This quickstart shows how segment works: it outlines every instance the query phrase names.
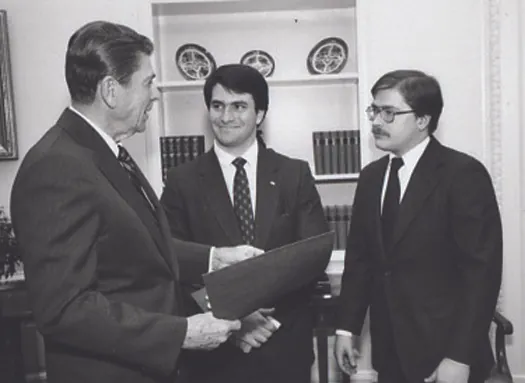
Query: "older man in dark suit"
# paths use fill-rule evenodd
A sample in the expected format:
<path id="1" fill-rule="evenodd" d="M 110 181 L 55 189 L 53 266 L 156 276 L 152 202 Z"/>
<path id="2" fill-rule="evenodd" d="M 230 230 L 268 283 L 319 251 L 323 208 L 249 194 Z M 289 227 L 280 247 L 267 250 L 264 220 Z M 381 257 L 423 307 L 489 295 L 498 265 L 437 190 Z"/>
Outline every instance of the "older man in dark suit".
<path id="1" fill-rule="evenodd" d="M 494 311 L 501 281 L 502 261 L 502 236 L 500 215 L 491 180 L 484 166 L 473 157 L 441 145 L 433 135 L 437 127 L 443 104 L 440 86 L 434 78 L 420 71 L 401 70 L 384 74 L 372 88 L 373 103 L 367 109 L 376 146 L 389 154 L 365 167 L 361 173 L 354 200 L 352 221 L 348 239 L 340 300 L 336 354 L 339 365 L 349 374 L 355 364 L 354 337 L 360 333 L 367 309 L 370 308 L 370 328 L 372 340 L 372 363 L 378 374 L 379 383 L 418 383 L 435 381 L 452 383 L 483 382 L 492 364 L 492 356 L 488 336 L 488 330 Z"/>
<path id="2" fill-rule="evenodd" d="M 150 109 L 156 98 L 150 57 L 153 47 L 150 40 L 125 26 L 101 21 L 84 25 L 70 37 L 66 58 L 66 78 L 72 100 L 72 106 L 64 111 L 57 122 L 27 154 L 16 177 L 12 192 L 12 218 L 25 267 L 27 287 L 36 322 L 45 342 L 47 377 L 49 383 L 142 383 L 185 382 L 183 349 L 213 349 L 226 340 L 231 331 L 240 328 L 240 322 L 215 319 L 210 313 L 185 317 L 179 282 L 192 276 L 177 257 L 200 258 L 212 252 L 224 265 L 261 252 L 250 247 L 213 249 L 207 246 L 172 240 L 165 214 L 150 185 L 119 141 L 144 130 Z"/>

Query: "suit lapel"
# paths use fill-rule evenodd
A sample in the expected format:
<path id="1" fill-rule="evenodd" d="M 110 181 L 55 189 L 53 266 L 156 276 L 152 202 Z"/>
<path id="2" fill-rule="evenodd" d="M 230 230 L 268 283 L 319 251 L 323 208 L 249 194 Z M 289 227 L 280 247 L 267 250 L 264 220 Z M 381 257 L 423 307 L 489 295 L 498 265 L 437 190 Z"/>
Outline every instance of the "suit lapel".
<path id="1" fill-rule="evenodd" d="M 383 242 L 381 216 L 381 203 L 383 183 L 389 160 L 389 156 L 385 156 L 377 162 L 377 165 L 372 174 L 371 186 L 369 190 L 371 201 L 373 205 L 372 210 L 373 208 L 374 234 L 376 238 L 376 243 L 380 243 L 381 252 L 383 259 L 385 256 L 385 251 Z"/>
<path id="2" fill-rule="evenodd" d="M 440 163 L 440 156 L 439 154 L 441 146 L 432 136 L 431 140 L 417 164 L 412 174 L 401 202 L 398 220 L 393 236 L 392 247 L 401 239 L 406 232 L 411 222 L 416 216 L 426 200 L 439 182 L 439 178 L 436 173 L 436 169 Z"/>
<path id="3" fill-rule="evenodd" d="M 171 238 L 171 234 L 169 228 L 169 224 L 166 216 L 158 198 L 150 184 L 138 166 L 136 164 L 137 174 L 144 190 L 155 209 L 154 214 L 157 221 L 150 224 L 152 220 L 146 220 L 145 223 L 150 231 L 166 261 L 171 268 L 177 269 L 176 263 L 170 255 L 170 248 L 167 243 Z M 148 213 L 151 217 L 151 212 L 147 208 L 143 212 Z M 142 202 L 141 207 L 146 206 Z M 146 215 L 143 216 L 145 219 Z"/>
<path id="4" fill-rule="evenodd" d="M 158 248 L 163 260 L 170 266 L 172 265 L 168 251 L 166 240 L 163 236 L 154 217 L 148 207 L 142 200 L 143 197 L 137 192 L 129 180 L 129 176 L 119 163 L 114 154 L 97 132 L 83 119 L 75 113 L 66 109 L 60 118 L 58 123 L 78 144 L 91 150 L 93 155 L 93 159 L 99 169 L 122 197 L 133 209 L 152 237 Z M 158 209 L 159 205 L 158 200 L 156 197 L 152 200 Z M 150 185 L 141 173 L 142 182 L 143 180 L 145 185 Z"/>
<path id="5" fill-rule="evenodd" d="M 199 168 L 201 186 L 207 202 L 213 212 L 215 217 L 227 236 L 233 245 L 242 244 L 242 239 L 241 235 L 226 184 L 221 168 L 214 150 L 211 150 L 203 155 Z"/>
<path id="6" fill-rule="evenodd" d="M 255 241 L 254 246 L 263 248 L 267 242 L 279 201 L 279 187 L 277 174 L 279 166 L 276 156 L 272 156 L 272 152 L 260 146 L 259 150 L 257 168 L 257 185 L 256 202 L 255 225 Z"/>

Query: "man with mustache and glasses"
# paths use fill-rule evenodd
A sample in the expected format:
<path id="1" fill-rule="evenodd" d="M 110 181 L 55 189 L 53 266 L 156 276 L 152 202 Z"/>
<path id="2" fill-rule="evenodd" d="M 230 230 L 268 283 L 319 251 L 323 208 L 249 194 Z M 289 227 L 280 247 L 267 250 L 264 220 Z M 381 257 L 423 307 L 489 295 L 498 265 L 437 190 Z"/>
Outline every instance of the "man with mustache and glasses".
<path id="1" fill-rule="evenodd" d="M 186 382 L 184 351 L 190 349 L 211 350 L 227 340 L 231 332 L 240 328 L 240 321 L 218 320 L 208 313 L 185 317 L 180 281 L 200 281 L 193 268 L 194 260 L 207 257 L 211 252 L 218 263 L 225 264 L 262 253 L 253 247 L 217 248 L 173 239 L 162 206 L 145 177 L 120 142 L 136 133 L 145 131 L 149 110 L 157 97 L 150 57 L 154 48 L 151 41 L 126 26 L 102 21 L 85 24 L 70 37 L 66 54 L 65 73 L 72 104 L 25 156 L 14 183 L 11 200 L 12 218 L 26 272 L 26 283 L 36 323 L 45 340 L 47 379 L 49 383 L 145 383 Z M 185 257 L 191 259 L 189 267 L 178 259 Z"/>
<path id="2" fill-rule="evenodd" d="M 420 383 L 425 382 L 482 383 L 494 362 L 487 334 L 500 289 L 502 266 L 502 231 L 499 209 L 489 174 L 479 161 L 468 155 L 442 145 L 434 136 L 443 107 L 441 89 L 435 78 L 416 70 L 398 70 L 383 75 L 371 89 L 374 102 L 365 110 L 371 123 L 375 145 L 389 154 L 365 167 L 361 172 L 354 200 L 352 220 L 348 238 L 338 313 L 335 353 L 340 368 L 347 374 L 354 373 L 359 350 L 355 337 L 360 334 L 366 313 L 369 308 L 373 367 L 378 373 L 378 383 Z"/>
<path id="3" fill-rule="evenodd" d="M 206 81 L 204 87 L 204 99 L 215 141 L 212 149 L 192 162 L 169 170 L 161 201 L 167 212 L 173 236 L 183 239 L 216 246 L 233 246 L 241 244 L 251 244 L 257 248 L 268 250 L 328 231 L 320 199 L 308 163 L 287 157 L 267 148 L 257 134 L 268 110 L 269 98 L 268 84 L 263 76 L 254 68 L 239 64 L 220 66 Z M 313 289 L 307 288 L 282 298 L 272 309 L 261 309 L 242 319 L 242 329 L 233 336 L 234 342 L 228 342 L 206 355 L 194 355 L 195 362 L 191 377 L 198 383 L 309 383 L 313 356 L 312 345 L 313 323 L 308 303 Z M 211 268 L 219 267 L 211 259 Z"/>

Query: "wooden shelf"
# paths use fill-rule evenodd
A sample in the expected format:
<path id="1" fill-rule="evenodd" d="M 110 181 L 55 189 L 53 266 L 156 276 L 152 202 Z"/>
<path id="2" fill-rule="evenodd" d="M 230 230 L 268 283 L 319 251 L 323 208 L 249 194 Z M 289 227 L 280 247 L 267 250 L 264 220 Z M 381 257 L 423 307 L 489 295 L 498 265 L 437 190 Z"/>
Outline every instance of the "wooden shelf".
<path id="1" fill-rule="evenodd" d="M 359 173 L 351 173 L 347 174 L 336 174 L 318 175 L 314 175 L 314 180 L 315 178 L 316 183 L 338 183 L 352 181 L 357 181 L 359 178 Z"/>
<path id="2" fill-rule="evenodd" d="M 275 78 L 270 77 L 266 80 L 270 86 L 299 86 L 343 84 L 348 83 L 358 83 L 358 74 L 354 72 L 346 73 L 320 75 L 308 75 L 291 78 Z M 204 85 L 204 80 L 193 81 L 187 80 L 189 81 L 174 81 L 158 82 L 157 87 L 161 92 L 172 91 L 183 91 L 197 89 L 201 89 Z"/>

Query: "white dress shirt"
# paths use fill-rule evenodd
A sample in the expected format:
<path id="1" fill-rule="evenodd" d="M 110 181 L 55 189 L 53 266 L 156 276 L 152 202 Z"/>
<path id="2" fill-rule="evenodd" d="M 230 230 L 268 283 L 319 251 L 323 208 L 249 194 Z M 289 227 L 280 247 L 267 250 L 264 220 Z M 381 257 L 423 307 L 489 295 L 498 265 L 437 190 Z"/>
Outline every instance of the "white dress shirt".
<path id="1" fill-rule="evenodd" d="M 398 174 L 400 185 L 400 200 L 401 202 L 413 172 L 418 162 L 429 143 L 430 140 L 428 136 L 421 142 L 402 156 L 403 162 L 403 166 L 399 169 Z M 381 200 L 381 210 L 382 208 L 387 186 L 392 161 L 391 160 L 396 157 L 394 154 L 389 154 L 389 163 L 383 181 Z"/>
<path id="2" fill-rule="evenodd" d="M 240 156 L 235 156 L 227 152 L 225 148 L 223 147 L 215 140 L 214 145 L 214 149 L 218 159 L 228 191 L 228 193 L 233 205 L 233 196 L 234 180 L 236 169 L 232 162 L 235 158 L 240 157 L 244 158 L 247 162 L 244 166 L 247 175 L 250 192 L 251 204 L 254 216 L 255 218 L 256 204 L 257 162 L 258 158 L 258 146 L 257 141 L 254 141 L 252 145 Z"/>

